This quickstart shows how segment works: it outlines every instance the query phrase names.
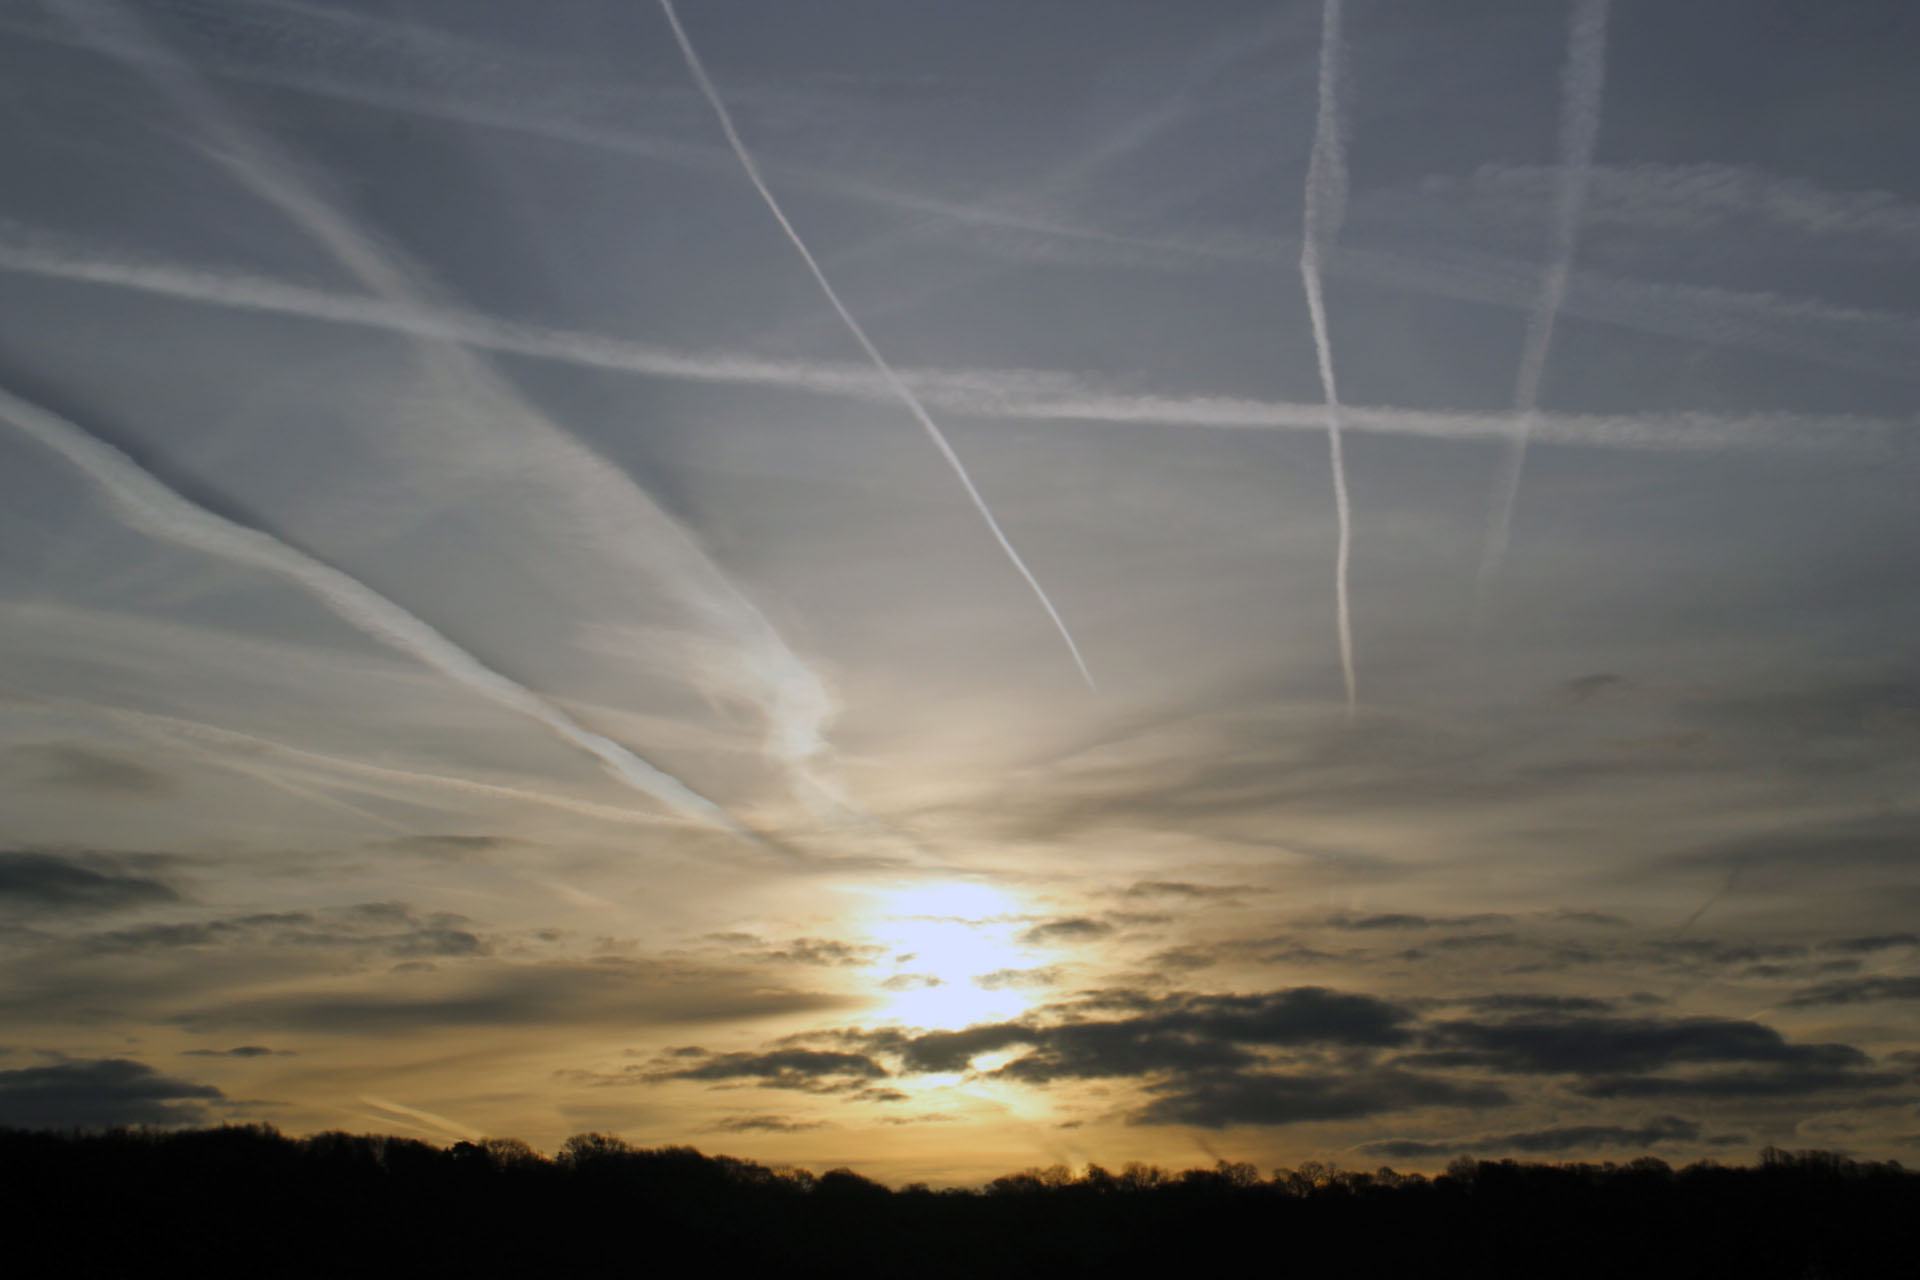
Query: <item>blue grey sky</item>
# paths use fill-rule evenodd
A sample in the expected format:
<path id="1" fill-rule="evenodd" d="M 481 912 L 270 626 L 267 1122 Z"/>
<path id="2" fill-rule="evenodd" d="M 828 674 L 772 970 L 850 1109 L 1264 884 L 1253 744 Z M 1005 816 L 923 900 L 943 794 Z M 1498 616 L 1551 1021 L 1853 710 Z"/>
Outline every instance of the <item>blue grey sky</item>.
<path id="1" fill-rule="evenodd" d="M 1768 1141 L 1904 1159 L 1919 1134 L 1916 599 L 1915 390 L 1920 381 L 1920 84 L 1908 73 L 1920 12 L 1891 2 L 1216 3 L 636 0 L 15 0 L 0 13 L 0 513 L 0 1123 L 213 1121 L 557 1141 L 580 1129 L 951 1183 L 1034 1163 L 1200 1158 L 1436 1166 L 1460 1151 L 1743 1156 Z"/>

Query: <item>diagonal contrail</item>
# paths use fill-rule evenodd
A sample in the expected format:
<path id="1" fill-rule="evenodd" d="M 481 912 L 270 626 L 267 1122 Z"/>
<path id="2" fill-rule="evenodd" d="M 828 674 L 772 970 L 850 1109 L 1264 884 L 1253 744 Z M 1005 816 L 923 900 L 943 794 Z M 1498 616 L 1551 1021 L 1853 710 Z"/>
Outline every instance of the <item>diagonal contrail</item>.
<path id="1" fill-rule="evenodd" d="M 236 523 L 187 499 L 137 464 L 133 459 L 65 418 L 0 389 L 0 417 L 77 468 L 102 491 L 127 524 L 148 535 L 237 563 L 263 569 L 296 585 L 357 630 L 415 658 L 488 699 L 540 723 L 559 738 L 597 757 L 615 778 L 688 817 L 763 848 L 766 843 L 712 801 L 615 742 L 584 727 L 560 709 L 485 664 L 412 613 L 350 575 L 258 529 Z"/>
<path id="2" fill-rule="evenodd" d="M 1558 152 L 1558 191 L 1549 265 L 1529 320 L 1514 393 L 1515 431 L 1506 449 L 1493 496 L 1476 586 L 1477 607 L 1483 607 L 1507 554 L 1514 511 L 1557 315 L 1566 296 L 1580 218 L 1587 195 L 1601 115 L 1609 0 L 1573 0 L 1565 65 L 1562 73 Z"/>
<path id="3" fill-rule="evenodd" d="M 1336 587 L 1336 615 L 1348 719 L 1354 718 L 1357 701 L 1349 596 L 1351 545 L 1351 511 L 1345 471 L 1342 434 L 1343 416 L 1338 394 L 1325 309 L 1321 275 L 1322 253 L 1337 235 L 1347 193 L 1344 128 L 1338 101 L 1341 48 L 1342 0 L 1325 0 L 1319 65 L 1317 117 L 1307 179 L 1300 268 L 1309 309 L 1323 394 L 1337 522 Z"/>
<path id="4" fill-rule="evenodd" d="M 796 793 L 810 804 L 831 788 L 816 770 L 835 702 L 818 675 L 789 648 L 762 612 L 740 592 L 683 527 L 617 468 L 534 407 L 466 345 L 460 332 L 414 332 L 427 342 L 425 368 L 453 396 L 486 402 L 516 429 L 513 439 L 488 441 L 516 474 L 532 474 L 566 494 L 568 503 L 561 515 L 576 521 L 608 548 L 648 571 L 662 588 L 734 645 L 729 677 L 748 688 L 768 722 L 767 750 L 784 767 Z M 432 308 L 428 284 L 400 253 L 387 248 L 317 193 L 282 147 L 234 114 L 203 82 L 192 67 L 145 31 L 139 18 L 112 0 L 48 0 L 81 43 L 119 59 L 154 85 L 207 132 L 234 178 L 301 228 L 384 303 L 411 311 Z M 469 423 L 459 448 L 470 465 L 485 451 L 475 443 L 477 422 Z"/>
<path id="5" fill-rule="evenodd" d="M 1006 535 L 956 452 L 917 396 L 895 372 L 848 309 L 768 187 L 757 164 L 738 133 L 729 112 L 684 29 L 671 0 L 659 1 L 693 78 L 712 107 L 725 136 L 751 182 L 833 308 L 886 383 L 924 429 L 960 481 L 972 503 L 1013 565 L 1031 588 L 1059 632 L 1089 688 L 1096 688 L 1094 679 L 1068 627 L 1044 589 Z"/>

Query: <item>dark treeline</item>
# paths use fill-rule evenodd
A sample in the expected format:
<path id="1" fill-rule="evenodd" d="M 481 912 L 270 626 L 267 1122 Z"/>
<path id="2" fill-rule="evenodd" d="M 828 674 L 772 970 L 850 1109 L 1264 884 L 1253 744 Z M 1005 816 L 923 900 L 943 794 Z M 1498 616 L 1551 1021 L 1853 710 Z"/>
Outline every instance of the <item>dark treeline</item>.
<path id="1" fill-rule="evenodd" d="M 1178 1276 L 1197 1268 L 1258 1267 L 1261 1274 L 1535 1276 L 1841 1277 L 1912 1273 L 1920 1256 L 1920 1177 L 1894 1164 L 1857 1163 L 1831 1153 L 1766 1151 L 1757 1167 L 1697 1164 L 1676 1170 L 1656 1158 L 1595 1165 L 1456 1160 L 1443 1175 L 1344 1172 L 1313 1163 L 1264 1178 L 1249 1164 L 1172 1173 L 1142 1164 L 1075 1175 L 1061 1167 L 1007 1175 L 978 1190 L 890 1189 L 853 1172 L 779 1169 L 682 1147 L 641 1150 L 600 1134 L 577 1135 L 551 1160 L 512 1139 L 436 1147 L 413 1139 L 328 1133 L 295 1140 L 261 1126 L 190 1131 L 0 1132 L 0 1168 L 11 1255 L 59 1258 L 50 1275 L 121 1275 L 191 1268 L 196 1275 L 638 1275 L 670 1267 L 714 1275 L 877 1277 Z"/>

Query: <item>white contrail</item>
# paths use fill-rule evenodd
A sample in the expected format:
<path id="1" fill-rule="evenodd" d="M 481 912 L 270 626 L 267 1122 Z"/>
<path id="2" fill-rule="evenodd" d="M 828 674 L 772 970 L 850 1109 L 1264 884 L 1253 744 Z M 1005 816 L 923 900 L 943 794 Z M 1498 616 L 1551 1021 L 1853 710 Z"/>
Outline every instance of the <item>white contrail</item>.
<path id="1" fill-rule="evenodd" d="M 1475 593 L 1482 608 L 1507 554 L 1512 520 L 1557 315 L 1565 299 L 1580 218 L 1586 198 L 1600 122 L 1605 71 L 1608 0 L 1573 0 L 1565 65 L 1562 76 L 1558 150 L 1559 186 L 1548 268 L 1541 282 L 1539 297 L 1530 316 L 1514 392 L 1515 431 L 1503 459 L 1491 505 Z"/>
<path id="2" fill-rule="evenodd" d="M 1338 103 L 1342 0 L 1325 0 L 1319 64 L 1317 116 L 1307 179 L 1300 268 L 1309 309 L 1323 394 L 1337 519 L 1336 616 L 1348 719 L 1355 717 L 1357 698 L 1349 599 L 1349 576 L 1351 552 L 1351 515 L 1343 453 L 1342 418 L 1327 324 L 1321 276 L 1321 254 L 1337 235 L 1344 210 L 1347 188 L 1342 115 Z"/>
<path id="3" fill-rule="evenodd" d="M 326 772 L 330 783 L 350 787 L 355 784 L 336 775 L 370 779 L 390 784 L 384 788 L 362 783 L 356 789 L 384 798 L 418 806 L 422 803 L 399 788 L 428 787 L 451 791 L 471 797 L 506 801 L 516 806 L 535 805 L 611 823 L 656 827 L 676 821 L 651 810 L 630 809 L 553 793 L 457 776 L 418 771 L 315 751 L 206 722 L 39 694 L 29 694 L 0 685 L 0 691 L 44 705 L 53 712 L 86 714 L 135 731 L 164 737 L 169 742 L 185 741 L 206 754 L 263 756 Z"/>
<path id="4" fill-rule="evenodd" d="M 915 393 L 893 370 L 839 296 L 765 182 L 756 163 L 738 133 L 729 112 L 681 24 L 672 0 L 659 1 L 691 74 L 714 111 L 725 136 L 751 182 L 833 308 L 881 376 L 923 428 L 961 482 L 972 503 L 1013 565 L 1031 588 L 1059 632 L 1089 688 L 1097 686 L 1070 631 L 1048 595 L 1006 535 L 954 449 Z"/>
<path id="5" fill-rule="evenodd" d="M 763 848 L 766 843 L 713 802 L 615 742 L 589 730 L 533 692 L 488 667 L 419 618 L 351 576 L 260 530 L 237 524 L 185 498 L 139 466 L 131 458 L 62 417 L 0 389 L 0 415 L 44 447 L 67 460 L 96 485 L 128 524 L 148 535 L 237 563 L 263 569 L 293 583 L 354 628 L 423 662 L 466 687 L 543 725 L 559 738 L 595 756 L 619 780 L 688 817 Z"/>
<path id="6" fill-rule="evenodd" d="M 781 360 L 730 351 L 684 351 L 596 334 L 523 325 L 468 311 L 345 295 L 273 279 L 198 266 L 99 255 L 52 234 L 26 232 L 0 222 L 0 270 L 144 293 L 200 304 L 363 328 L 587 368 L 699 383 L 770 387 L 869 402 L 891 402 L 895 395 L 867 363 Z M 1021 369 L 908 369 L 896 370 L 927 404 L 981 419 L 1123 423 L 1228 430 L 1325 431 L 1324 403 L 1279 402 L 1206 395 L 1158 395 L 1111 390 L 1064 371 Z M 1910 454 L 1919 432 L 1911 420 L 1786 413 L 1738 414 L 1662 411 L 1628 414 L 1574 414 L 1536 411 L 1531 436 L 1534 443 L 1657 452 L 1699 452 L 1741 447 L 1817 453 Z M 1342 426 L 1348 432 L 1466 441 L 1510 439 L 1510 414 L 1342 404 Z"/>
<path id="7" fill-rule="evenodd" d="M 745 598 L 685 529 L 624 474 L 529 403 L 469 349 L 460 333 L 404 330 L 431 342 L 427 370 L 445 386 L 449 400 L 462 396 L 503 408 L 515 437 L 482 442 L 480 413 L 470 414 L 457 441 L 446 441 L 465 465 L 484 463 L 547 483 L 566 500 L 554 519 L 578 519 L 595 539 L 647 572 L 679 602 L 732 643 L 730 681 L 747 689 L 768 722 L 767 749 L 783 766 L 795 791 L 810 804 L 831 788 L 816 770 L 836 703 L 817 674 L 795 655 L 759 609 Z M 203 84 L 191 66 L 146 32 L 137 18 L 109 0 L 51 0 L 60 17 L 86 46 L 110 54 L 153 83 L 204 129 L 217 145 L 217 157 L 243 186 L 284 213 L 384 303 L 412 312 L 430 309 L 426 283 L 397 252 L 387 249 L 316 193 L 279 146 L 235 115 Z"/>
<path id="8" fill-rule="evenodd" d="M 707 172 L 738 163 L 726 148 L 635 134 L 601 124 L 602 106 L 589 113 L 532 63 L 406 24 L 282 4 L 275 10 L 311 14 L 308 22 L 249 33 L 232 5 L 194 5 L 221 22 L 223 45 L 197 47 L 195 69 L 205 75 L 589 148 Z M 1911 381 L 1920 375 L 1912 317 L 1777 295 L 1624 278 L 1589 271 L 1572 272 L 1561 312 L 1650 334 L 1777 355 Z M 1072 254 L 1078 261 L 1128 268 L 1176 268 L 1195 263 L 1289 262 L 1296 251 L 1272 236 L 1127 234 L 1001 208 L 944 200 L 800 165 L 766 162 L 783 180 L 835 198 L 919 214 L 976 231 L 1009 233 L 978 246 L 1023 260 Z M 1539 303 L 1539 264 L 1454 248 L 1445 260 L 1343 246 L 1321 263 L 1325 273 L 1390 289 L 1531 311 Z M 169 56 L 137 41 L 27 22 L 0 12 L 0 31 L 114 54 L 132 63 L 170 62 Z M 339 78 L 362 73 L 366 50 L 425 41 L 431 56 L 409 64 L 393 84 Z M 373 42 L 341 39 L 340 25 L 392 28 Z M 592 103 L 612 102 L 604 86 L 595 86 Z M 503 68 L 519 72 L 502 91 Z M 442 80 L 456 96 L 430 92 Z M 235 42 L 254 63 L 236 61 Z"/>

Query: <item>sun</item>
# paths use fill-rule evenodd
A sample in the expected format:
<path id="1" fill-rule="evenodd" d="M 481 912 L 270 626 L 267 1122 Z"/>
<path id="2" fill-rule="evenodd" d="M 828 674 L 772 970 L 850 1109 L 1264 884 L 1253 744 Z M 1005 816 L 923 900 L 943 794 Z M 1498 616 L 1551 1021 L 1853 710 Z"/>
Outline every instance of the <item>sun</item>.
<path id="1" fill-rule="evenodd" d="M 1015 1018 L 1032 1004 L 1031 996 L 1004 977 L 1033 964 L 1032 956 L 1015 941 L 1022 907 L 1009 893 L 984 885 L 960 882 L 940 882 L 878 892 L 866 932 L 883 950 L 869 970 L 886 1001 L 877 1012 L 888 1020 L 930 1029 L 958 1029 L 975 1023 Z"/>

